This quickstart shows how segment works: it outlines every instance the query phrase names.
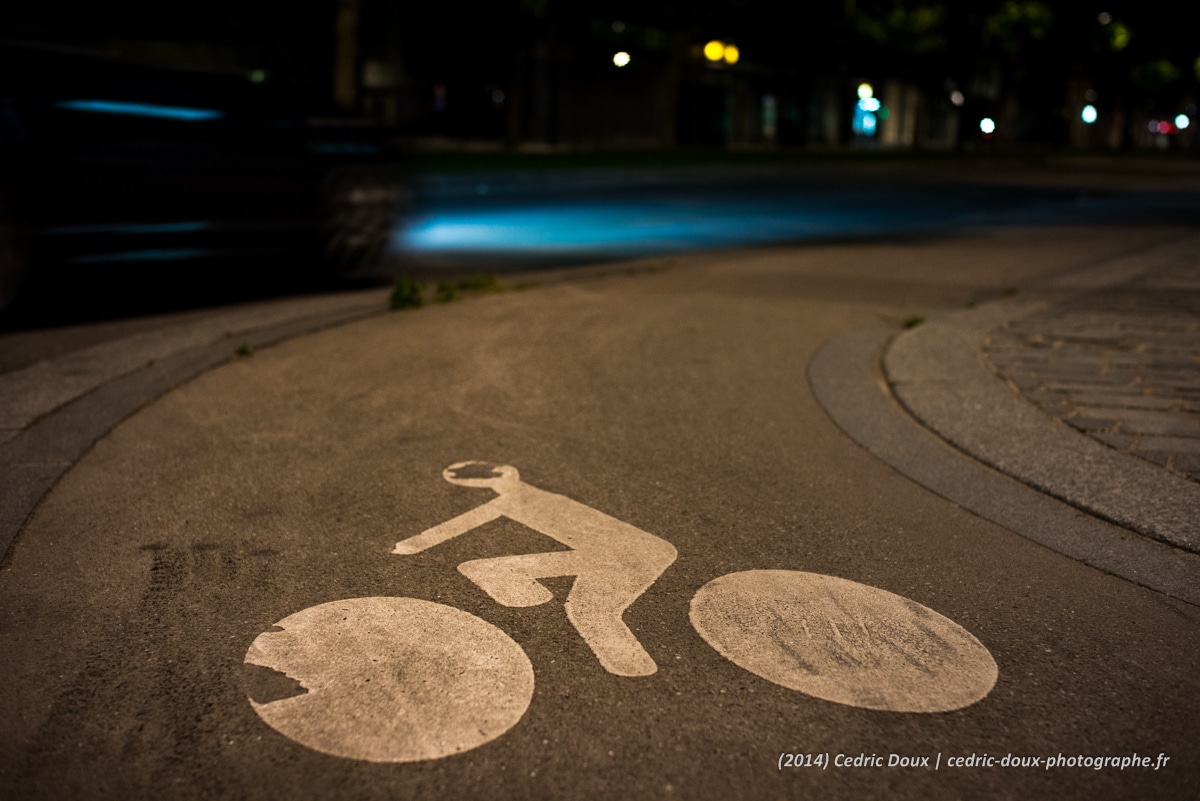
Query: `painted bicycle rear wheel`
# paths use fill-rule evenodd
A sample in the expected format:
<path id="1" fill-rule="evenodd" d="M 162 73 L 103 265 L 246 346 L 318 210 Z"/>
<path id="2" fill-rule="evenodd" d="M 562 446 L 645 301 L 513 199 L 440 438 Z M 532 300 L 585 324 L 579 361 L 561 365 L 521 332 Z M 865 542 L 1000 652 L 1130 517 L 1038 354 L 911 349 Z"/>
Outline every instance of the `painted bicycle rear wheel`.
<path id="1" fill-rule="evenodd" d="M 273 629 L 258 636 L 248 649 L 244 662 L 275 677 L 275 692 L 266 695 L 250 690 L 252 708 L 274 730 L 307 747 L 331 755 L 375 762 L 409 762 L 436 759 L 471 750 L 504 734 L 522 718 L 532 700 L 534 681 L 533 667 L 522 648 L 504 632 L 484 620 L 452 607 L 412 598 L 366 597 L 331 602 L 304 609 L 279 621 Z"/>

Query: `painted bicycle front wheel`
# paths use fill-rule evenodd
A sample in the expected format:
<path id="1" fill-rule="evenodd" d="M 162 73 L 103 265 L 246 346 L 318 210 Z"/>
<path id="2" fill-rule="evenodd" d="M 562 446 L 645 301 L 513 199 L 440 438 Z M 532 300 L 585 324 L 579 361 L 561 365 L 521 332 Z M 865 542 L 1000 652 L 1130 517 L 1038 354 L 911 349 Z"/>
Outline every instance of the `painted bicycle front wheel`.
<path id="1" fill-rule="evenodd" d="M 775 684 L 825 700 L 873 710 L 934 713 L 959 709 L 980 701 L 991 691 L 998 677 L 998 668 L 987 648 L 969 632 L 946 617 L 910 599 L 877 588 L 833 576 L 786 570 L 753 570 L 720 576 L 700 589 L 691 601 L 690 620 L 698 632 L 715 650 L 740 667 Z"/>

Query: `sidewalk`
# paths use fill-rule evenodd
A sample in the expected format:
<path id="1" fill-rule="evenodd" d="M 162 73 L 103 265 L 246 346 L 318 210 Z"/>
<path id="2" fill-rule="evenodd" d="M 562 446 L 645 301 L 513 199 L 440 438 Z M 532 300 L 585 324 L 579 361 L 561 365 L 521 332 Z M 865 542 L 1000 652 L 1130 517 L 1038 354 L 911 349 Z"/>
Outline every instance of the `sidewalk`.
<path id="1" fill-rule="evenodd" d="M 888 380 L 898 399 L 925 425 L 979 460 L 1078 508 L 1171 545 L 1200 554 L 1200 485 L 1187 473 L 1172 466 L 1200 443 L 1200 416 L 1194 407 L 1199 394 L 1200 343 L 1188 306 L 1196 301 L 1172 288 L 1196 280 L 1200 242 L 1190 239 L 1053 279 L 1032 301 L 1016 297 L 939 318 L 898 337 L 883 360 Z M 968 356 L 963 346 L 970 341 L 973 352 Z"/>
<path id="2" fill-rule="evenodd" d="M 1200 239 L 1192 237 L 1055 277 L 1024 293 L 937 316 L 900 334 L 881 330 L 836 340 L 814 359 L 809 375 L 820 402 L 850 436 L 905 474 L 979 514 L 1065 554 L 1172 595 L 1200 604 L 1200 410 Z M 895 414 L 896 406 L 954 450 L 1020 483 L 1021 488 L 959 473 L 897 422 L 884 427 L 845 395 L 848 380 L 861 392 L 872 383 L 885 389 L 891 408 L 874 403 L 869 414 Z M 1045 498 L 1034 501 L 1024 489 L 1032 488 Z"/>
<path id="3" fill-rule="evenodd" d="M 1009 323 L 992 333 L 984 343 L 985 358 L 997 374 L 1050 416 L 1123 453 L 1132 454 L 1200 482 L 1200 269 L 1194 242 L 1190 252 L 1177 253 L 1130 282 L 1070 299 Z"/>

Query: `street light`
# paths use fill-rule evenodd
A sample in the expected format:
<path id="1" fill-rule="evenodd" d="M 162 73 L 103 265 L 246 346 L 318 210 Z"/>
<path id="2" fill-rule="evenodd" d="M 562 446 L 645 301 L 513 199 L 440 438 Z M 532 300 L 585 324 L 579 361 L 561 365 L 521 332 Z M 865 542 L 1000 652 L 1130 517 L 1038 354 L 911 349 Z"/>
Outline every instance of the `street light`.
<path id="1" fill-rule="evenodd" d="M 703 54 L 708 61 L 716 63 L 723 61 L 728 64 L 732 65 L 737 63 L 740 58 L 740 50 L 735 44 L 723 42 L 719 40 L 711 40 L 703 47 Z"/>
<path id="2" fill-rule="evenodd" d="M 1096 122 L 1098 118 L 1098 113 L 1096 108 L 1092 105 L 1089 104 L 1084 106 L 1081 112 L 1081 118 L 1084 123 L 1090 125 Z"/>
<path id="3" fill-rule="evenodd" d="M 621 51 L 614 54 L 612 58 L 613 64 L 619 68 L 627 66 L 631 60 L 630 54 L 624 51 Z"/>

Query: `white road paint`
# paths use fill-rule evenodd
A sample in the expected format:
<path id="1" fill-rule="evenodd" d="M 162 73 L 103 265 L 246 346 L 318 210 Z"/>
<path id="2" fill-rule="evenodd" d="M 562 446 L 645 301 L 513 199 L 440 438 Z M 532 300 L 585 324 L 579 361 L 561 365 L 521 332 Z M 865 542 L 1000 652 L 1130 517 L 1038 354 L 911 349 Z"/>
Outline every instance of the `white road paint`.
<path id="1" fill-rule="evenodd" d="M 532 699 L 535 681 L 532 666 L 521 647 L 502 631 L 483 620 L 455 608 L 411 598 L 368 597 L 336 601 L 307 608 L 278 622 L 277 630 L 261 634 L 251 645 L 244 661 L 279 671 L 300 682 L 307 693 L 262 704 L 250 702 L 262 719 L 280 733 L 308 747 L 327 754 L 375 762 L 406 762 L 441 758 L 472 749 L 501 736 L 522 718 Z"/>
<path id="2" fill-rule="evenodd" d="M 690 618 L 697 631 L 719 653 L 741 667 L 773 683 L 829 701 L 875 710 L 903 712 L 943 712 L 963 708 L 984 698 L 993 688 L 999 671 L 990 653 L 974 636 L 949 619 L 913 601 L 879 589 L 835 577 L 797 571 L 755 570 L 725 575 L 703 586 L 691 601 Z"/>
<path id="3" fill-rule="evenodd" d="M 494 466 L 470 461 L 453 464 L 442 472 L 445 480 L 458 485 L 493 489 L 498 497 L 455 518 L 396 544 L 393 554 L 416 554 L 503 516 L 554 539 L 573 550 L 473 560 L 459 565 L 458 570 L 502 605 L 513 607 L 535 606 L 550 601 L 554 596 L 537 579 L 561 576 L 576 576 L 565 605 L 567 617 L 608 672 L 622 676 L 644 676 L 656 673 L 657 665 L 622 620 L 623 613 L 677 557 L 676 549 L 667 541 L 566 497 L 536 488 L 520 481 L 517 468 L 507 465 Z"/>
<path id="4" fill-rule="evenodd" d="M 407 762 L 437 759 L 467 751 L 499 737 L 519 722 L 531 703 L 535 681 L 532 665 L 521 647 L 499 628 L 456 608 L 412 598 L 370 597 L 322 603 L 291 615 L 253 641 L 244 662 L 275 670 L 298 683 L 299 695 L 251 705 L 260 717 L 281 734 L 322 753 L 375 762 Z M 873 710 L 942 713 L 971 705 L 989 694 L 999 674 L 990 653 L 973 635 L 940 614 L 901 596 L 836 577 L 786 570 L 756 570 L 725 575 L 706 584 L 692 599 L 689 618 L 700 635 L 724 657 L 763 679 L 822 699 Z M 566 615 L 607 671 L 623 677 L 655 674 L 657 665 L 622 620 L 623 612 L 676 560 L 676 548 L 662 539 L 570 499 L 522 483 L 514 466 L 461 461 L 443 470 L 443 478 L 456 485 L 493 489 L 497 498 L 395 545 L 393 554 L 416 554 L 503 516 L 551 537 L 571 550 L 472 560 L 457 569 L 505 607 L 535 606 L 554 599 L 539 578 L 575 576 L 565 604 Z"/>

